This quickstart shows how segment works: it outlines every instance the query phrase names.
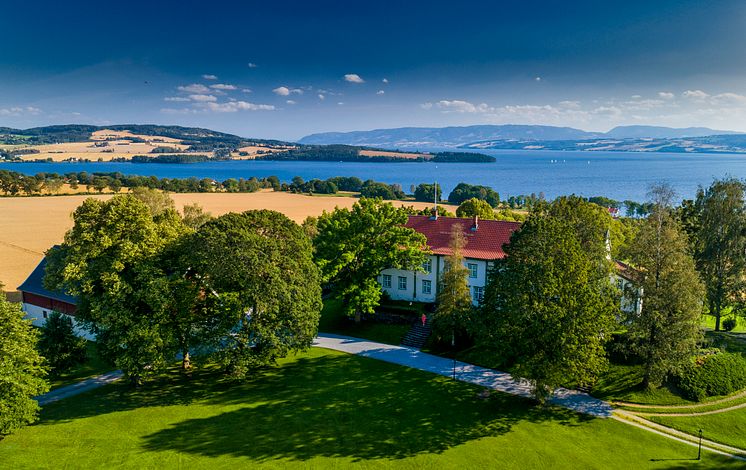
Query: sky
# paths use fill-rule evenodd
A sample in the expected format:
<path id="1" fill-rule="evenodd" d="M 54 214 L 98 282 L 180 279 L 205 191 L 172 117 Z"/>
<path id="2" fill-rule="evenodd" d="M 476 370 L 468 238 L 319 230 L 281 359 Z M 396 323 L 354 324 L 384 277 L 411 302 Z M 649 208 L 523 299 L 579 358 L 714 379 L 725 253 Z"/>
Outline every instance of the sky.
<path id="1" fill-rule="evenodd" d="M 619 125 L 705 126 L 723 130 L 746 130 L 746 3 L 741 0 L 569 1 L 399 1 L 353 2 L 329 1 L 181 1 L 73 2 L 4 0 L 0 21 L 0 127 L 25 128 L 44 125 L 75 123 L 97 124 L 155 123 L 205 127 L 249 137 L 294 140 L 311 133 L 411 126 L 456 126 L 478 124 L 547 124 L 602 132 Z"/>

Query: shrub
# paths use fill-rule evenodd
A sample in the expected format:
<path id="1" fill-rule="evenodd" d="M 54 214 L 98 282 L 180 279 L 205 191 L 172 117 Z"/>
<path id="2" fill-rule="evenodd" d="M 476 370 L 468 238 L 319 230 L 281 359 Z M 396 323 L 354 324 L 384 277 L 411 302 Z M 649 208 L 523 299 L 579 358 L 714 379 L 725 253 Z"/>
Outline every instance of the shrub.
<path id="1" fill-rule="evenodd" d="M 693 359 L 691 363 L 684 367 L 678 378 L 678 385 L 687 398 L 699 401 L 709 396 L 718 396 L 730 394 L 746 387 L 746 360 L 739 353 L 721 353 L 707 355 L 700 355 Z"/>
<path id="2" fill-rule="evenodd" d="M 733 317 L 725 319 L 722 323 L 722 326 L 725 331 L 731 331 L 735 328 L 737 323 L 736 318 Z"/>
<path id="3" fill-rule="evenodd" d="M 58 375 L 86 361 L 86 340 L 75 335 L 71 318 L 53 311 L 42 328 L 42 332 L 40 340 L 38 344 L 40 354 L 45 357 L 52 370 L 52 374 Z"/>

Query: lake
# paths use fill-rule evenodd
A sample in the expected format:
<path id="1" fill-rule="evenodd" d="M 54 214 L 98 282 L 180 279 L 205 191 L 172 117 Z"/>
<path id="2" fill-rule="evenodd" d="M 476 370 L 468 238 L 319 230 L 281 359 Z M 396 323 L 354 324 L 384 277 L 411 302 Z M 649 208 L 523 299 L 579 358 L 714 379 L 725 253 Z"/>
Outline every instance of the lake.
<path id="1" fill-rule="evenodd" d="M 446 196 L 459 182 L 491 186 L 503 196 L 544 192 L 547 198 L 574 193 L 585 196 L 603 195 L 618 200 L 645 200 L 648 187 L 654 182 L 665 181 L 673 185 L 680 198 L 692 197 L 699 185 L 708 185 L 714 178 L 728 175 L 746 179 L 746 155 L 728 154 L 702 154 L 656 153 L 498 150 L 481 152 L 496 156 L 496 163 L 443 163 L 405 162 L 400 163 L 236 161 L 212 162 L 188 164 L 74 163 L 0 163 L 0 168 L 31 174 L 42 172 L 62 173 L 83 171 L 92 172 L 110 172 L 174 178 L 207 177 L 222 181 L 229 178 L 267 177 L 274 174 L 283 181 L 289 181 L 295 176 L 300 176 L 306 180 L 314 178 L 324 179 L 334 176 L 352 176 L 399 184 L 408 192 L 412 184 L 439 182 Z"/>

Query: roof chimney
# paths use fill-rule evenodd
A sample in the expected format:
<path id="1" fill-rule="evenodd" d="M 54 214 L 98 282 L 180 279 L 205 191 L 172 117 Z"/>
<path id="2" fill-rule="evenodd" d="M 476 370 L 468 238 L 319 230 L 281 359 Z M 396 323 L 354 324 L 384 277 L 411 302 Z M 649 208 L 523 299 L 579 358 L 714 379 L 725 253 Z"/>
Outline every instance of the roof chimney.
<path id="1" fill-rule="evenodd" d="M 433 188 L 434 196 L 434 204 L 433 215 L 430 220 L 437 220 L 438 218 L 438 210 L 437 205 L 438 199 L 437 182 L 434 182 Z"/>
<path id="2" fill-rule="evenodd" d="M 478 227 L 478 215 L 475 215 L 473 221 L 473 225 L 471 228 L 472 231 L 477 231 Z"/>

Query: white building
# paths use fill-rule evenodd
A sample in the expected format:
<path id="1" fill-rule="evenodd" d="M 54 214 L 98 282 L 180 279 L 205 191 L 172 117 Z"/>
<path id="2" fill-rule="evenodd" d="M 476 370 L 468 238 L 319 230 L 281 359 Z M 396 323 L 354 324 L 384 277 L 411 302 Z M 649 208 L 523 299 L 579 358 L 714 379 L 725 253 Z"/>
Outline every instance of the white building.
<path id="1" fill-rule="evenodd" d="M 513 222 L 464 218 L 419 216 L 409 216 L 406 226 L 424 235 L 432 253 L 423 266 L 425 272 L 390 268 L 382 271 L 378 278 L 383 290 L 394 300 L 413 301 L 431 303 L 436 301 L 439 277 L 444 270 L 446 257 L 453 252 L 450 248 L 451 234 L 454 227 L 459 224 L 467 242 L 463 252 L 465 265 L 469 271 L 467 282 L 471 292 L 473 304 L 477 305 L 482 299 L 487 280 L 487 274 L 494 261 L 505 257 L 504 246 L 508 244 L 512 233 L 520 228 L 520 223 Z M 640 296 L 633 287 L 635 271 L 624 263 L 615 261 L 615 273 L 612 280 L 622 292 L 621 309 L 626 312 L 640 312 L 641 308 Z M 607 247 L 610 253 L 610 246 L 607 236 Z"/>
<path id="2" fill-rule="evenodd" d="M 378 279 L 383 291 L 395 300 L 426 302 L 435 302 L 437 296 L 438 282 L 441 274 L 444 270 L 446 257 L 453 253 L 450 248 L 451 234 L 455 227 L 459 226 L 466 239 L 466 245 L 463 251 L 464 264 L 469 270 L 468 281 L 474 305 L 481 301 L 487 281 L 487 273 L 495 260 L 506 257 L 502 247 L 508 243 L 513 232 L 520 228 L 520 223 L 514 222 L 447 217 L 409 216 L 406 226 L 424 235 L 427 239 L 427 243 L 432 253 L 423 266 L 425 272 L 395 269 L 384 269 Z"/>

